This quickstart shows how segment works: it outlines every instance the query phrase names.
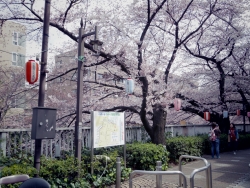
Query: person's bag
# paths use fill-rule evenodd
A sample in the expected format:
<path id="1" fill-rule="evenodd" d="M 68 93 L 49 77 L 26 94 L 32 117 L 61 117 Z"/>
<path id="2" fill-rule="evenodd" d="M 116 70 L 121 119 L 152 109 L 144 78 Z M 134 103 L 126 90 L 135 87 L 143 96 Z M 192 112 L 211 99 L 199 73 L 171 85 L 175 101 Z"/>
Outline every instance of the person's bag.
<path id="1" fill-rule="evenodd" d="M 215 141 L 217 137 L 216 136 L 214 130 L 212 130 L 209 138 L 211 142 L 212 141 Z"/>
<path id="2" fill-rule="evenodd" d="M 235 130 L 231 130 L 230 132 L 230 136 L 231 140 L 235 141 L 236 139 Z"/>

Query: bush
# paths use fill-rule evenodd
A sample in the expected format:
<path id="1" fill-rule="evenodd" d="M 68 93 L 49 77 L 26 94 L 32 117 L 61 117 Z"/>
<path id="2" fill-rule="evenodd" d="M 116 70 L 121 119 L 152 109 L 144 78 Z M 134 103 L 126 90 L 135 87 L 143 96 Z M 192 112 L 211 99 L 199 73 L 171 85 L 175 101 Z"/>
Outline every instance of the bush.
<path id="1" fill-rule="evenodd" d="M 48 181 L 52 186 L 57 187 L 61 186 L 65 187 L 66 186 L 70 186 L 70 184 L 78 182 L 78 181 L 77 177 L 78 171 L 83 178 L 87 170 L 84 168 L 84 164 L 82 161 L 80 170 L 78 170 L 78 161 L 73 157 L 67 157 L 63 160 L 54 159 L 42 157 L 41 160 L 41 168 L 39 174 L 40 177 L 42 177 Z"/>
<path id="2" fill-rule="evenodd" d="M 250 144 L 250 134 L 245 134 L 243 135 L 239 134 L 238 147 L 238 149 L 246 149 L 250 147 L 249 142 Z"/>
<path id="3" fill-rule="evenodd" d="M 178 163 L 179 158 L 182 154 L 183 155 L 202 156 L 204 149 L 204 138 L 197 136 L 193 137 L 189 137 L 180 136 L 176 137 L 167 138 L 166 143 L 167 141 L 166 147 L 170 154 L 169 159 L 170 157 L 170 160 L 176 163 Z"/>
<path id="4" fill-rule="evenodd" d="M 26 174 L 30 176 L 30 177 L 34 177 L 34 176 L 37 172 L 37 170 L 33 167 L 29 165 L 31 164 L 22 161 L 22 163 L 14 164 L 13 164 L 10 166 L 9 167 L 7 166 L 2 169 L 1 174 L 2 177 L 13 175 L 22 174 Z M 4 188 L 17 188 L 19 187 L 21 183 L 15 183 L 17 184 L 3 185 L 1 186 Z"/>
<path id="5" fill-rule="evenodd" d="M 162 169 L 165 170 L 168 168 L 168 158 L 169 152 L 161 145 L 157 145 L 150 143 L 144 143 L 146 144 L 139 143 L 135 143 L 133 144 L 127 144 L 126 147 L 126 155 L 127 163 L 128 167 L 139 170 L 155 170 L 156 165 L 156 161 L 161 161 L 162 163 Z"/>

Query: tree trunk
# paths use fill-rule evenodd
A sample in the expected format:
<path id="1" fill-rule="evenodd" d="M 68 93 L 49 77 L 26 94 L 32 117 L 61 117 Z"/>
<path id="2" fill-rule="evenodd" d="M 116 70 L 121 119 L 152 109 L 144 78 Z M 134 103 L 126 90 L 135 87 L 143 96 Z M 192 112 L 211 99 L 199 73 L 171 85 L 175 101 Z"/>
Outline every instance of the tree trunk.
<path id="1" fill-rule="evenodd" d="M 230 122 L 229 117 L 227 118 L 222 118 L 221 122 L 218 123 L 220 127 L 221 132 L 227 134 L 230 126 Z"/>
<path id="2" fill-rule="evenodd" d="M 165 105 L 159 104 L 157 104 L 153 106 L 153 129 L 150 129 L 153 131 L 150 134 L 152 142 L 156 144 L 161 144 L 166 145 L 165 131 L 166 119 L 167 114 L 165 110 L 164 111 Z"/>
<path id="3" fill-rule="evenodd" d="M 227 134 L 229 129 L 230 123 L 229 117 L 225 118 L 224 119 L 222 114 L 217 114 L 216 116 L 212 116 L 211 121 L 212 122 L 216 122 L 218 124 L 221 131 L 223 133 Z"/>

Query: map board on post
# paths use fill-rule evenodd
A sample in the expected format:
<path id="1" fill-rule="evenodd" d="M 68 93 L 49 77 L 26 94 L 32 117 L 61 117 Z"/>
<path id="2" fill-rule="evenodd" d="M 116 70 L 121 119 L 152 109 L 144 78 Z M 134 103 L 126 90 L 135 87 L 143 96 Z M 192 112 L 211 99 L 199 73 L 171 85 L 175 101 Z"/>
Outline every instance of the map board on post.
<path id="1" fill-rule="evenodd" d="M 91 114 L 91 174 L 93 174 L 93 166 L 94 148 L 106 147 L 124 145 L 124 165 L 126 169 L 126 152 L 125 123 L 125 113 L 123 112 L 116 112 L 96 111 L 92 111 Z"/>
<path id="2" fill-rule="evenodd" d="M 126 144 L 125 143 L 125 130 L 124 113 L 118 112 L 113 112 L 97 111 L 93 111 L 92 114 L 92 128 L 93 134 L 92 132 L 93 138 L 93 143 L 92 141 L 93 148 L 106 147 L 122 145 Z"/>

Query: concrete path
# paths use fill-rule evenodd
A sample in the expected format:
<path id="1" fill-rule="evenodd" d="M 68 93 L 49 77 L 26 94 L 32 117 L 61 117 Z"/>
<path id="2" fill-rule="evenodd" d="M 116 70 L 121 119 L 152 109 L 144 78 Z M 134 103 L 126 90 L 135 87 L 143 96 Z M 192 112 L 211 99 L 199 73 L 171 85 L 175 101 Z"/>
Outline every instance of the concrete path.
<path id="1" fill-rule="evenodd" d="M 211 163 L 212 169 L 212 182 L 213 188 L 250 188 L 250 166 L 249 168 L 250 160 L 250 149 L 245 150 L 239 150 L 235 156 L 232 152 L 221 153 L 220 159 L 211 159 L 211 156 L 205 155 L 201 157 L 207 159 Z M 144 175 L 137 177 L 133 178 L 133 188 L 138 188 L 142 187 L 146 188 L 156 187 L 155 176 L 151 175 Z M 194 161 L 182 166 L 182 172 L 186 175 L 187 179 L 188 185 L 190 185 L 189 180 L 190 182 L 189 176 L 193 170 L 204 166 L 204 161 Z M 162 187 L 173 188 L 177 188 L 179 183 L 178 175 L 165 175 L 161 178 L 163 183 Z M 206 188 L 206 177 L 205 172 L 200 172 L 195 175 L 194 179 L 194 183 L 195 187 L 200 188 Z M 127 181 L 121 184 L 121 188 L 129 188 L 129 182 Z M 167 170 L 173 171 L 178 170 L 178 166 L 173 167 Z M 113 188 L 116 186 L 109 186 Z"/>

